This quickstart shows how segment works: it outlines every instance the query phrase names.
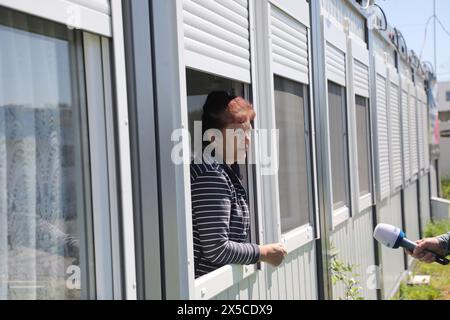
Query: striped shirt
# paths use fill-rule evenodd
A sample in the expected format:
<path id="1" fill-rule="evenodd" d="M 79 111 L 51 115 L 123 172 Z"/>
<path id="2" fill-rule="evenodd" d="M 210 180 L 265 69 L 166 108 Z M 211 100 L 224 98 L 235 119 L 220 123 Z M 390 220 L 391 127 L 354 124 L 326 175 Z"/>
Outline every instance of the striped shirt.
<path id="1" fill-rule="evenodd" d="M 258 244 L 247 243 L 250 225 L 250 219 L 246 192 L 235 172 L 227 164 L 220 164 L 213 158 L 205 155 L 202 164 L 190 164 L 191 177 L 192 206 L 195 273 L 196 278 L 211 272 L 225 265 L 232 264 L 253 264 L 258 262 L 260 254 Z"/>

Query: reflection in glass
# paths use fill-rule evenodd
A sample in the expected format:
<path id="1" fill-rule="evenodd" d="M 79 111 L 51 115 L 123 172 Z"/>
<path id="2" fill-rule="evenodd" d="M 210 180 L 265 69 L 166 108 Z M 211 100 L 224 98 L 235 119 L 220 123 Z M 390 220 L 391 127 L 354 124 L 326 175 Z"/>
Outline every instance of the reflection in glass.
<path id="1" fill-rule="evenodd" d="M 281 221 L 282 233 L 297 228 L 310 222 L 309 216 L 310 210 L 308 186 L 307 137 L 305 137 L 305 108 L 306 98 L 305 87 L 301 84 L 279 77 L 275 77 L 275 98 L 276 126 L 279 131 L 279 189 Z"/>
<path id="2" fill-rule="evenodd" d="M 331 160 L 333 203 L 333 209 L 335 210 L 345 206 L 349 207 L 349 193 L 348 188 L 349 186 L 347 178 L 348 167 L 347 144 L 346 127 L 347 129 L 345 98 L 344 88 L 331 82 L 328 82 L 329 123 L 329 131 L 331 155 L 330 156 Z"/>
<path id="3" fill-rule="evenodd" d="M 369 114 L 367 98 L 356 96 L 356 109 L 357 139 L 358 161 L 359 189 L 359 195 L 363 196 L 370 193 L 370 181 L 369 170 L 370 166 L 369 159 L 369 147 L 370 143 L 369 136 Z"/>
<path id="4" fill-rule="evenodd" d="M 0 8 L 0 207 L 0 299 L 79 299 L 83 297 L 80 280 L 85 271 L 80 264 L 80 244 L 83 209 L 81 205 L 82 199 L 78 186 L 81 182 L 79 141 L 77 120 L 78 98 L 74 89 L 73 68 L 73 33 L 64 27 L 19 13 Z"/>

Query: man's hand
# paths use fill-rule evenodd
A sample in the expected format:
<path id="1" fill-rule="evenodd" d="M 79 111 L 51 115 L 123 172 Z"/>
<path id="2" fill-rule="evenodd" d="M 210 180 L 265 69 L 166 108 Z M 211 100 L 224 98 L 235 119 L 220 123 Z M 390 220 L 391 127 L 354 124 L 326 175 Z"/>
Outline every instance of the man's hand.
<path id="1" fill-rule="evenodd" d="M 260 245 L 260 261 L 268 263 L 275 267 L 279 266 L 282 262 L 287 253 L 287 252 L 284 245 L 280 243 L 276 244 Z"/>
<path id="2" fill-rule="evenodd" d="M 417 246 L 413 252 L 406 250 L 407 253 L 415 258 L 419 260 L 427 263 L 431 263 L 435 261 L 435 258 L 433 254 L 426 251 L 425 250 L 427 249 L 436 252 L 437 254 L 444 255 L 443 249 L 441 247 L 438 239 L 436 238 L 425 238 L 427 239 L 423 239 L 416 241 Z"/>

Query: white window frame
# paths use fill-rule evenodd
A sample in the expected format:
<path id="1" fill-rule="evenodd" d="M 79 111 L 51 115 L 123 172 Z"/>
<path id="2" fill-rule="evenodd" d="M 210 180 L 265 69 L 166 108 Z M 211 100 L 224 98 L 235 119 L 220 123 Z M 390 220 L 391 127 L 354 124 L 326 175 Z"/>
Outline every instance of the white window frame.
<path id="1" fill-rule="evenodd" d="M 347 165 L 350 165 L 350 150 L 351 142 L 349 139 L 350 129 L 349 114 L 348 110 L 350 109 L 349 98 L 352 93 L 349 89 L 351 87 L 348 83 L 349 79 L 348 74 L 348 41 L 346 32 L 343 26 L 338 23 L 331 15 L 324 10 L 322 10 L 322 21 L 324 28 L 324 41 L 323 46 L 327 51 L 327 42 L 334 46 L 343 52 L 345 56 L 345 79 L 340 79 L 332 77 L 328 74 L 328 68 L 326 65 L 326 101 L 327 107 L 326 111 L 327 123 L 327 131 L 329 136 L 329 126 L 330 122 L 329 115 L 328 86 L 328 82 L 331 81 L 342 87 L 346 96 L 342 98 L 345 105 L 346 114 L 343 114 L 347 124 L 347 151 L 345 155 L 347 158 Z M 333 207 L 333 192 L 332 187 L 330 187 L 329 202 L 330 206 L 329 211 L 331 213 L 332 229 L 334 229 L 351 218 L 352 198 L 352 180 L 350 171 L 348 173 L 346 185 L 348 185 L 348 204 L 335 210 Z M 332 186 L 331 146 L 328 142 L 328 160 L 327 158 L 329 177 L 329 185 Z"/>
<path id="2" fill-rule="evenodd" d="M 389 171 L 391 171 L 391 145 L 389 137 L 390 127 L 390 122 L 389 91 L 390 85 L 388 76 L 387 57 L 387 53 L 376 52 L 374 53 L 375 71 L 375 80 L 379 76 L 385 79 L 386 119 L 387 123 L 388 157 L 388 161 Z M 380 158 L 379 151 L 375 154 L 377 155 L 374 159 L 377 170 L 376 179 L 378 199 L 382 201 L 389 197 L 392 193 L 391 176 L 392 176 L 389 172 L 388 185 L 389 190 L 387 195 L 383 196 L 381 187 Z M 377 132 L 378 130 L 378 114 L 375 121 L 377 124 Z M 377 151 L 379 143 L 378 138 L 376 140 L 377 147 Z M 378 106 L 376 106 L 376 112 L 378 113 Z M 380 55 L 382 53 L 384 57 Z M 377 137 L 379 136 L 377 133 Z"/>
<path id="3" fill-rule="evenodd" d="M 317 185 L 316 180 L 315 168 L 313 166 L 314 156 L 313 158 L 314 150 L 312 146 L 315 145 L 314 138 L 313 116 L 312 107 L 312 89 L 310 83 L 312 70 L 311 65 L 311 36 L 309 12 L 309 4 L 304 0 L 269 0 L 268 6 L 267 29 L 269 34 L 271 34 L 271 11 L 273 7 L 305 26 L 307 30 L 308 42 L 308 72 L 307 79 L 300 79 L 297 77 L 292 77 L 289 73 L 279 72 L 275 72 L 274 63 L 272 56 L 272 48 L 270 43 L 268 44 L 267 53 L 270 58 L 269 66 L 271 102 L 269 113 L 272 119 L 271 127 L 276 128 L 275 94 L 274 77 L 277 76 L 294 82 L 302 86 L 303 91 L 308 93 L 308 99 L 305 98 L 303 108 L 307 108 L 308 112 L 304 114 L 305 119 L 308 123 L 311 145 L 307 147 L 309 168 L 313 172 L 309 172 L 310 179 L 308 187 L 313 193 L 309 195 L 310 200 L 310 206 L 309 223 L 302 225 L 283 233 L 281 230 L 281 217 L 279 197 L 279 178 L 278 173 L 274 176 L 275 189 L 276 217 L 277 221 L 275 234 L 278 234 L 278 238 L 285 246 L 288 254 L 314 241 L 314 216 L 317 216 L 318 211 L 315 205 L 315 191 L 311 189 Z"/>
<path id="4" fill-rule="evenodd" d="M 387 79 L 388 87 L 388 97 L 389 131 L 388 129 L 389 135 L 392 135 L 392 131 L 391 108 L 391 102 L 392 94 L 391 89 L 393 85 L 397 86 L 398 93 L 399 113 L 399 118 L 400 124 L 399 123 L 400 146 L 400 158 L 402 168 L 403 166 L 403 152 L 402 141 L 403 137 L 402 126 L 402 120 L 401 116 L 402 110 L 401 98 L 402 92 L 400 84 L 400 76 L 395 67 L 389 64 L 388 67 L 388 75 Z M 402 169 L 402 177 L 400 185 L 395 186 L 394 174 L 393 173 L 394 152 L 392 146 L 390 149 L 390 166 L 391 178 L 390 182 L 392 195 L 396 193 L 403 188 L 403 184 L 404 178 Z"/>
<path id="5" fill-rule="evenodd" d="M 84 43 L 77 41 L 77 59 L 83 61 L 82 70 L 76 70 L 81 76 L 78 86 L 82 86 L 80 100 L 88 115 L 87 123 L 83 124 L 87 129 L 89 142 L 86 148 L 90 150 L 89 166 L 92 192 L 91 201 L 88 205 L 92 207 L 93 215 L 92 233 L 94 250 L 95 280 L 88 284 L 94 286 L 95 299 L 135 299 L 134 235 L 133 230 L 130 171 L 131 167 L 127 146 L 129 142 L 128 128 L 125 68 L 123 38 L 121 11 L 121 0 L 111 0 L 114 20 L 111 16 L 111 10 L 104 0 L 98 3 L 81 1 L 49 0 L 36 1 L 16 0 L 0 0 L 0 5 L 4 7 L 53 22 L 66 24 L 76 12 L 79 24 L 75 25 Z M 113 104 L 113 81 L 116 89 L 115 93 L 117 104 Z M 114 56 L 114 66 L 115 74 L 111 74 L 112 66 L 111 51 Z M 126 255 L 125 266 L 121 266 L 121 255 Z M 125 288 L 122 287 L 122 271 L 125 271 Z M 117 126 L 119 138 L 116 142 L 114 131 Z M 122 204 L 122 221 L 119 212 L 119 200 Z M 109 49 L 114 32 L 113 51 Z M 118 182 L 117 171 L 120 166 L 121 178 Z M 124 238 L 124 249 L 119 241 L 120 237 Z M 119 123 L 114 123 L 114 112 Z M 116 160 L 116 150 L 120 154 Z M 118 189 L 121 193 L 117 194 Z"/>
<path id="6" fill-rule="evenodd" d="M 214 297 L 245 279 L 258 272 L 258 264 L 250 265 L 239 265 L 235 264 L 223 266 L 212 272 L 195 279 L 193 263 L 189 263 L 189 295 L 191 299 L 206 300 Z M 179 72 L 181 83 L 180 93 L 182 113 L 182 121 L 186 124 L 188 123 L 187 104 L 186 75 L 186 68 L 191 67 L 186 62 L 184 54 L 180 54 L 179 59 L 180 68 Z M 183 36 L 184 38 L 182 17 L 183 7 L 183 0 L 177 0 L 175 5 L 177 10 L 176 15 L 182 19 L 176 19 L 181 22 L 177 27 L 180 51 L 184 53 Z M 191 193 L 190 180 L 185 178 L 184 192 L 186 200 L 186 217 L 187 221 L 192 221 Z M 256 178 L 254 182 L 256 186 L 256 204 L 257 216 L 252 218 L 253 224 L 255 219 L 261 220 L 261 203 L 259 169 L 256 165 Z M 192 223 L 186 223 L 186 250 L 188 254 L 188 261 L 194 261 L 192 230 Z M 217 74 L 215 75 L 238 81 L 244 84 L 244 90 L 248 96 L 248 92 L 251 86 L 254 99 L 257 99 L 257 93 L 255 90 L 255 82 L 249 83 L 247 77 L 233 78 L 225 75 Z M 254 36 L 254 0 L 249 0 L 250 47 L 253 48 Z M 252 79 L 254 79 L 254 50 L 250 50 L 251 67 Z M 257 141 L 252 142 L 252 150 L 253 154 L 257 155 L 259 151 Z M 261 239 L 263 234 L 260 223 L 258 223 L 258 229 L 255 229 L 257 238 Z M 183 166 L 184 176 L 189 178 L 189 166 Z M 209 70 L 203 70 L 197 67 L 195 70 L 211 74 Z M 258 129 L 258 122 L 255 120 L 255 129 Z M 188 146 L 184 147 L 189 150 Z"/>
<path id="7" fill-rule="evenodd" d="M 369 192 L 365 194 L 361 195 L 359 185 L 359 171 L 355 171 L 353 175 L 353 179 L 354 186 L 352 194 L 355 200 L 354 203 L 355 212 L 362 213 L 370 207 L 374 205 L 373 188 L 373 178 L 371 169 L 373 160 L 371 154 L 371 143 L 370 134 L 371 136 L 370 123 L 371 106 L 370 99 L 370 61 L 369 52 L 367 48 L 367 44 L 357 37 L 350 33 L 349 40 L 349 65 L 351 70 L 348 74 L 350 78 L 351 88 L 355 91 L 351 93 L 353 105 L 351 107 L 352 111 L 349 116 L 350 122 L 353 128 L 349 129 L 350 138 L 354 149 L 352 153 L 354 163 L 358 163 L 357 150 L 356 111 L 356 95 L 367 99 L 368 123 L 369 144 L 368 153 L 368 157 Z M 354 85 L 354 65 L 357 61 L 367 67 L 368 71 L 368 82 L 367 91 L 358 89 Z"/>

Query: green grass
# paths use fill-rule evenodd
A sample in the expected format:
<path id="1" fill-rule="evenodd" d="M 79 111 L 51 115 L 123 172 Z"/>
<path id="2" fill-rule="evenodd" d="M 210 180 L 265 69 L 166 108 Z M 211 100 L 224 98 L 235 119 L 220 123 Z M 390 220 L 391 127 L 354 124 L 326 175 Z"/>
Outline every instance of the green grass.
<path id="1" fill-rule="evenodd" d="M 450 220 L 438 220 L 440 221 L 435 221 L 426 225 L 424 232 L 424 236 L 428 238 L 429 237 L 433 237 L 441 235 L 447 233 L 450 229 Z"/>
<path id="2" fill-rule="evenodd" d="M 450 200 L 450 179 L 449 177 L 445 177 L 441 179 L 441 183 L 442 195 L 444 199 Z"/>
<path id="3" fill-rule="evenodd" d="M 394 299 L 399 300 L 450 300 L 450 270 L 449 266 L 445 266 L 435 263 L 429 264 L 418 261 L 414 266 L 412 271 L 413 275 L 429 275 L 431 276 L 429 285 L 424 285 L 410 286 L 405 283 L 402 283 Z M 443 220 L 427 224 L 425 231 L 425 237 L 432 237 L 446 233 L 450 228 L 450 221 L 446 220 Z"/>

